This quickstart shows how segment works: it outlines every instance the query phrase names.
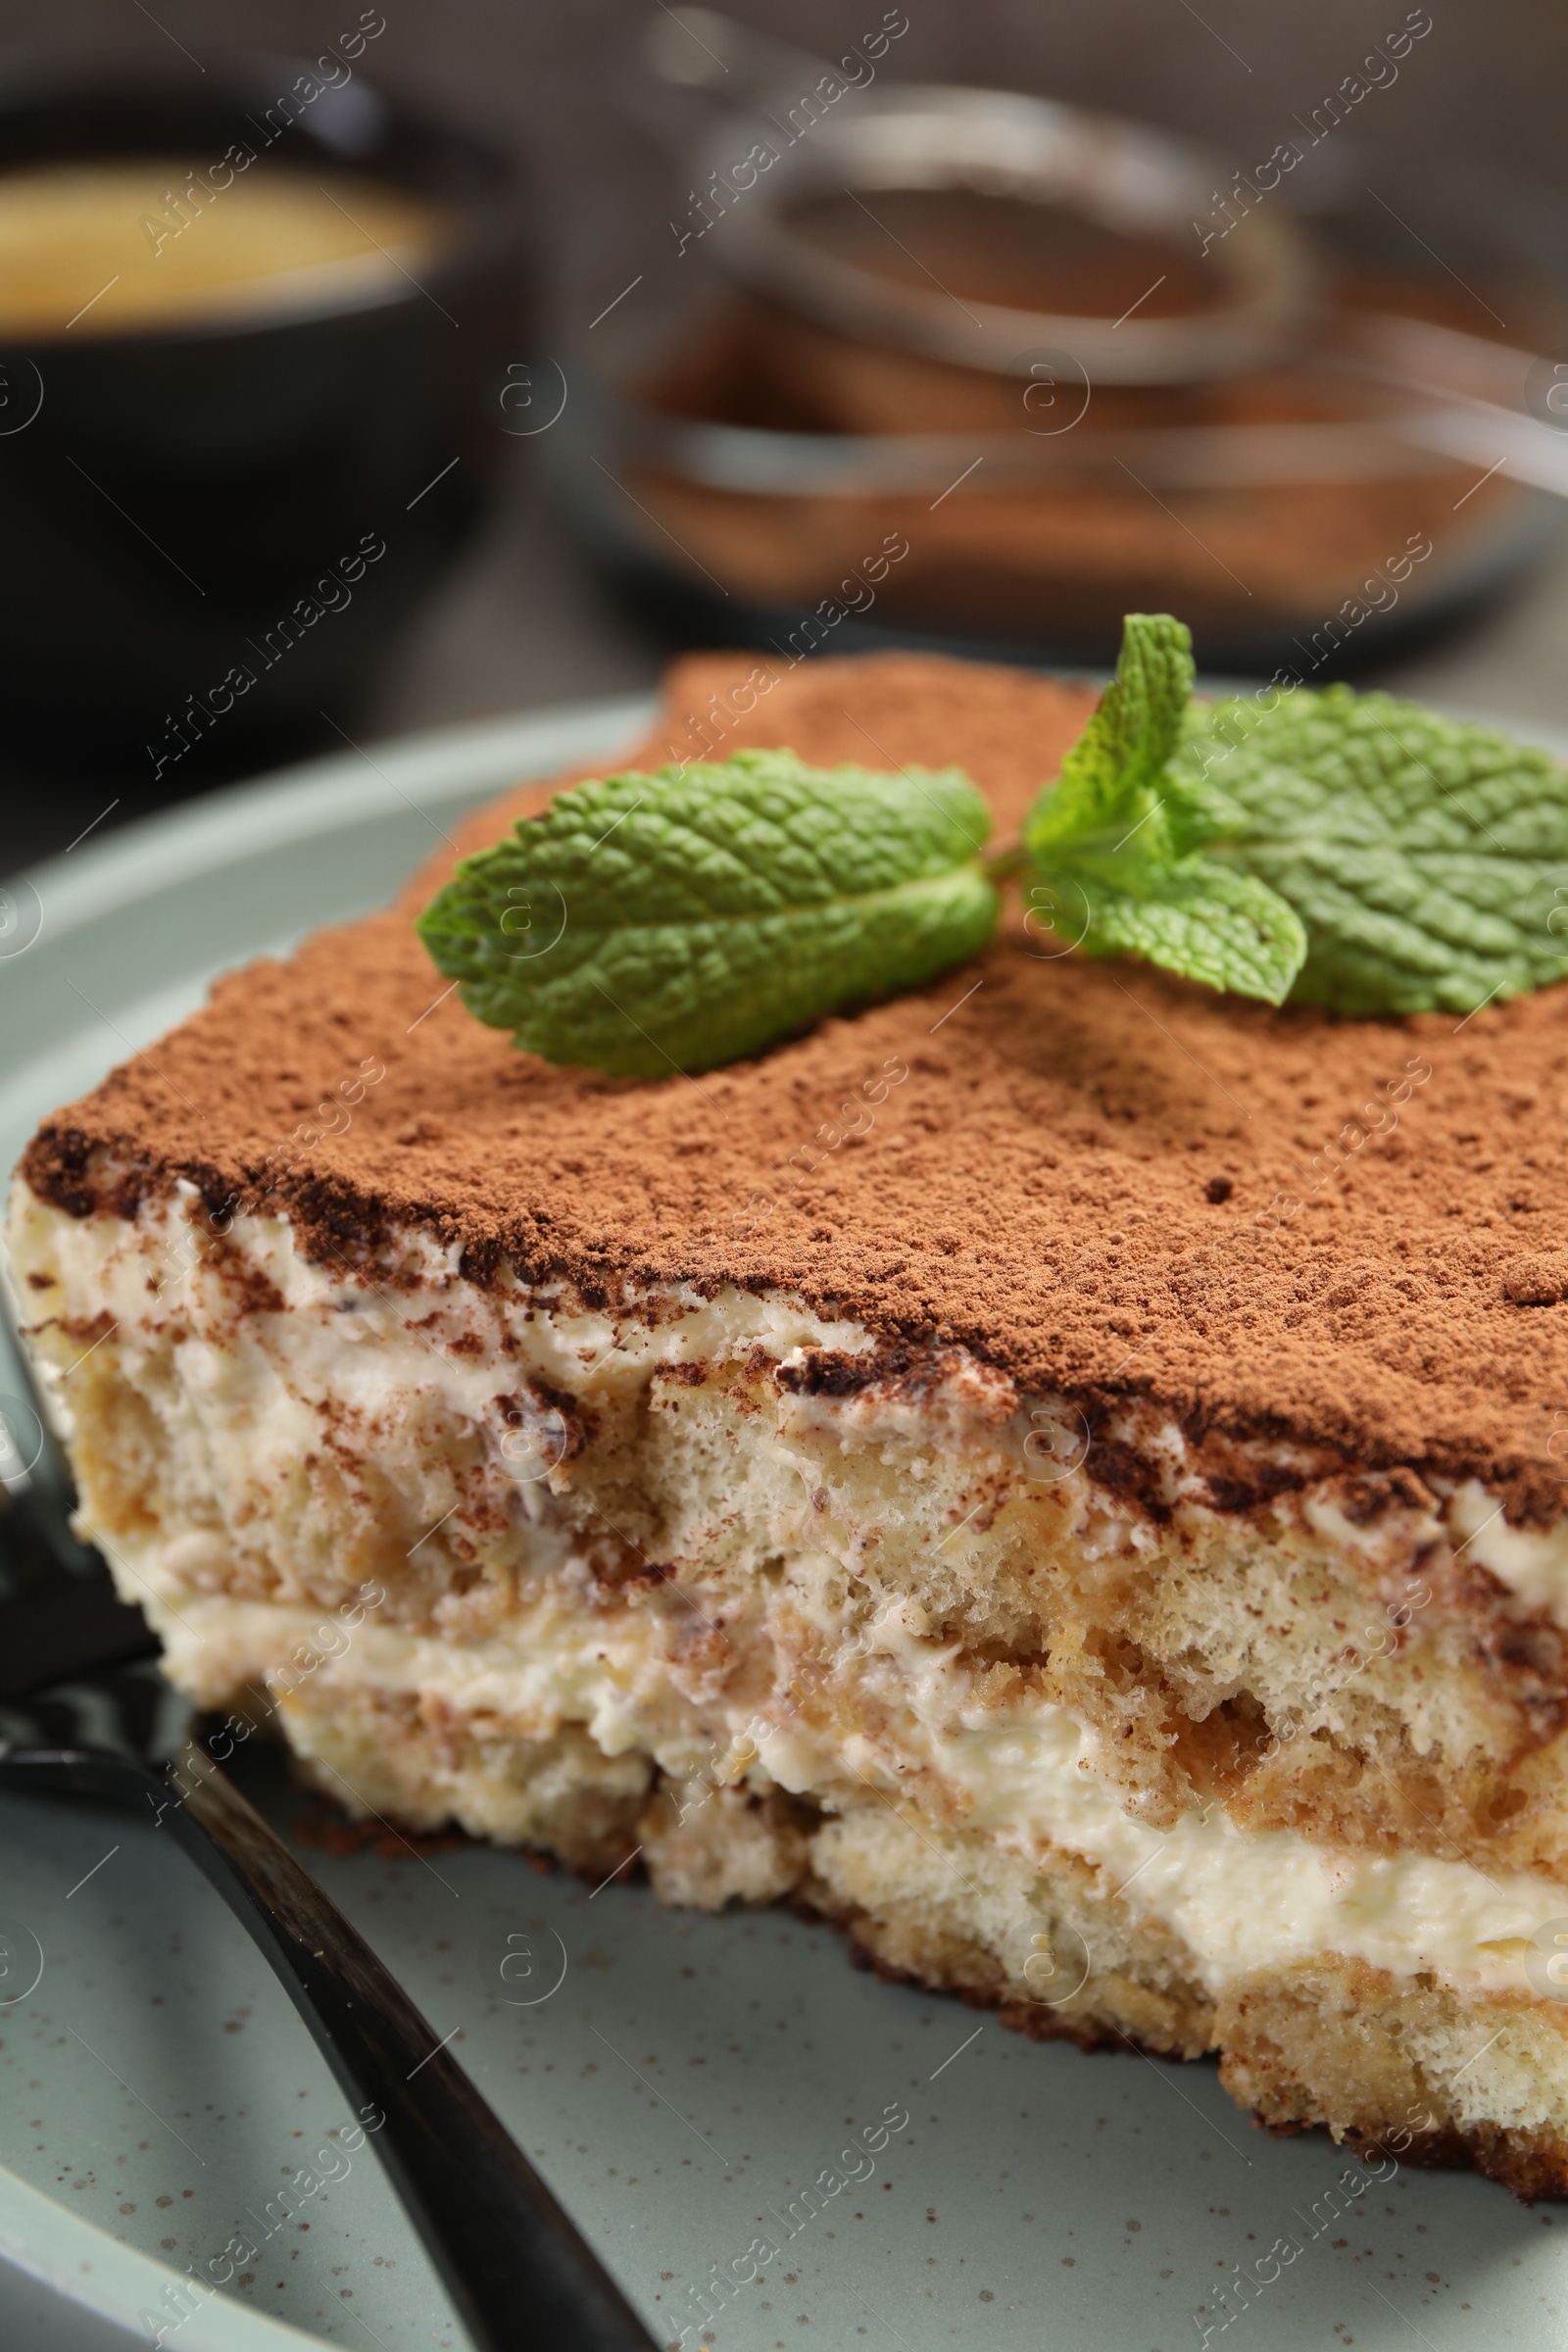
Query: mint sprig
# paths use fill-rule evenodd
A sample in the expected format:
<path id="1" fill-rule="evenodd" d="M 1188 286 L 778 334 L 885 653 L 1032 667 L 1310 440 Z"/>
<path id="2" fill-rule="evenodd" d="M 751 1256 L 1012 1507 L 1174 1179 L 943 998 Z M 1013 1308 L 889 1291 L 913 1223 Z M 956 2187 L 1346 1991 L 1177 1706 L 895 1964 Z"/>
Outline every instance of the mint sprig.
<path id="1" fill-rule="evenodd" d="M 1474 1008 L 1568 973 L 1568 773 L 1546 754 L 1382 695 L 1301 689 L 1197 705 L 1189 631 L 1167 615 L 1129 615 L 1116 677 L 1059 773 L 1031 806 L 1020 844 L 985 859 L 990 809 L 962 771 L 811 769 L 789 751 L 744 751 L 721 762 L 613 776 L 571 788 L 502 842 L 464 862 L 418 922 L 424 945 L 470 1010 L 542 1057 L 639 1078 L 695 1073 L 759 1051 L 818 1017 L 918 986 L 982 950 L 995 931 L 1001 882 L 1016 877 L 1052 925 L 1089 956 L 1135 955 L 1196 982 L 1278 1004 L 1288 997 L 1354 1015 Z"/>
<path id="2" fill-rule="evenodd" d="M 754 1053 L 827 1011 L 917 986 L 983 948 L 993 932 L 1000 901 L 979 858 L 993 821 L 985 799 L 960 771 L 812 770 L 787 751 L 741 751 L 723 763 L 612 776 L 560 794 L 544 816 L 520 821 L 511 838 L 466 860 L 419 920 L 419 936 L 471 1011 L 546 1058 L 641 1078 L 692 1073 Z"/>
<path id="3" fill-rule="evenodd" d="M 1247 821 L 1242 808 L 1208 781 L 1198 764 L 1176 760 L 1195 676 L 1188 629 L 1166 615 L 1128 617 L 1117 674 L 1054 784 L 1044 789 L 1025 819 L 1024 844 L 1049 903 L 1084 907 L 1080 945 L 1090 955 L 1134 954 L 1200 983 L 1280 1003 L 1307 954 L 1307 940 L 1298 915 L 1270 884 L 1202 854 L 1205 846 L 1232 833 Z"/>

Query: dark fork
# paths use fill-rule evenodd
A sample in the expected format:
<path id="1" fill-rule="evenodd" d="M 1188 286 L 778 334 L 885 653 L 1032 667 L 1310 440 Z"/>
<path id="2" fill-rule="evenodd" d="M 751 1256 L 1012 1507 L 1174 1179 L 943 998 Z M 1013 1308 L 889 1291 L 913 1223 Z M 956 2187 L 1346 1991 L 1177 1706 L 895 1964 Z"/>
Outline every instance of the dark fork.
<path id="1" fill-rule="evenodd" d="M 655 2340 L 450 2051 L 362 1937 L 197 1741 L 189 1737 L 190 1710 L 146 1659 L 156 1645 L 138 1612 L 117 1603 L 106 1569 L 68 1533 L 51 1497 L 64 1472 L 47 1457 L 0 1490 L 0 1696 L 9 1737 L 0 1740 L 0 1787 L 103 1799 L 152 1816 L 195 1861 L 271 1965 L 362 2119 L 381 2113 L 384 2123 L 368 2124 L 392 2180 L 479 2352 L 654 2352 Z M 121 1744 L 79 1744 L 74 1735 L 83 1701 L 92 1701 L 95 1723 L 116 1722 Z"/>

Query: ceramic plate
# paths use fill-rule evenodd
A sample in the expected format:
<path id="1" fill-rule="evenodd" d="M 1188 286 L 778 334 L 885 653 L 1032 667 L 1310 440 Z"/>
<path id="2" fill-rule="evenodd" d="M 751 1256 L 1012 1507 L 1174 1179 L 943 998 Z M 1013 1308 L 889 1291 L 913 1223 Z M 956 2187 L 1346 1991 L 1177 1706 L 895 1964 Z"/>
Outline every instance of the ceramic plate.
<path id="1" fill-rule="evenodd" d="M 478 1845 L 336 1854 L 316 1844 L 279 1761 L 250 1764 L 246 1786 L 406 1985 L 560 2193 L 662 2341 L 733 2351 L 1167 2352 L 1207 2343 L 1474 2352 L 1561 2340 L 1568 2312 L 1568 2221 L 1469 2177 L 1364 2171 L 1318 2134 L 1271 2143 L 1231 2106 L 1212 2070 L 1027 2042 L 978 2012 L 856 1973 L 835 1934 L 779 1912 L 715 1918 L 665 1912 L 639 1886 L 591 1887 Z M 183 2352 L 263 2352 L 320 2338 L 362 2352 L 463 2346 L 462 2333 L 367 2145 L 342 2176 L 286 2214 L 277 2193 L 351 2119 L 282 1992 L 215 1895 L 148 1823 L 66 1801 L 0 1798 L 0 2333 L 19 2344 L 65 2344 L 38 2281 L 74 2297 L 91 2347 L 163 2339 Z M 603 757 L 635 734 L 646 706 L 622 702 L 353 754 L 158 817 L 39 869 L 1 914 L 0 997 L 0 1163 L 13 1160 L 37 1117 L 187 1012 L 217 969 L 384 900 L 462 809 L 518 776 Z M 236 2242 L 233 2281 L 179 2325 L 174 2280 Z M 1219 2304 L 1228 2279 L 1284 2238 L 1298 2249 L 1245 2310 Z M 846 2157 L 849 2137 L 904 2116 L 875 2156 Z M 715 2303 L 705 2282 L 743 2279 Z"/>

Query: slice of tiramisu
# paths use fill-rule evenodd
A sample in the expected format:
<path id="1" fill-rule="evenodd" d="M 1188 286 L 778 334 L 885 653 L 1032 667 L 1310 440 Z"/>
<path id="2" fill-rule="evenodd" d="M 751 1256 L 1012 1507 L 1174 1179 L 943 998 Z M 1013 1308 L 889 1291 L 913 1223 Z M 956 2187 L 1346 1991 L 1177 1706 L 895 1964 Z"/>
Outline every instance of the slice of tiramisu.
<path id="1" fill-rule="evenodd" d="M 611 1079 L 521 1054 L 442 991 L 413 925 L 443 873 L 421 877 L 399 907 L 229 977 L 187 1024 L 42 1128 L 18 1176 L 10 1251 L 30 1339 L 68 1417 L 84 1527 L 162 1632 L 173 1679 L 225 1719 L 215 1753 L 276 1719 L 308 1771 L 348 1807 L 538 1846 L 602 1873 L 639 1851 L 663 1896 L 700 1907 L 796 1894 L 846 1926 L 879 1966 L 988 2002 L 1029 2033 L 1222 2059 L 1225 2082 L 1266 2121 L 1478 2166 L 1526 2195 L 1568 2190 L 1568 993 L 1551 986 L 1473 1012 L 1351 1019 L 1212 994 L 1131 961 L 1092 961 L 1029 912 L 962 969 L 740 1063 L 657 1081 Z M 968 771 L 1006 839 L 1088 719 L 1091 693 L 1004 672 L 896 656 L 797 670 L 707 660 L 677 669 L 665 717 L 630 766 L 788 745 L 808 763 Z M 471 824 L 470 852 L 549 797 L 529 792 Z"/>

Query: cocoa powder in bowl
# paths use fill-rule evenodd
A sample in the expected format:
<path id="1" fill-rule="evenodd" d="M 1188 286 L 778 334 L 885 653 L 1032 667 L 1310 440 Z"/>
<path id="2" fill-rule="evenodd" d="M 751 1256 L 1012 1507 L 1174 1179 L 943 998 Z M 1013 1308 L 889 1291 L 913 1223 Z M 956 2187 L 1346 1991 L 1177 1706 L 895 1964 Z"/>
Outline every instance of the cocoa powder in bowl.
<path id="1" fill-rule="evenodd" d="M 1318 424 L 1365 416 L 1370 396 L 1322 372 L 1289 368 L 1180 387 L 1095 386 L 1083 423 L 1043 446 L 1022 381 L 856 341 L 750 298 L 731 296 L 641 392 L 647 408 L 666 417 L 803 436 L 879 436 L 951 433 L 955 481 L 973 463 L 975 435 L 1003 434 L 1066 466 L 1061 477 L 1021 482 L 982 464 L 948 496 L 929 488 L 753 492 L 716 486 L 665 463 L 643 463 L 628 478 L 650 514 L 733 596 L 764 607 L 810 608 L 832 598 L 869 551 L 900 537 L 908 549 L 878 591 L 878 620 L 973 639 L 1091 648 L 1113 640 L 1126 610 L 1173 609 L 1209 644 L 1286 628 L 1309 634 L 1412 545 L 1433 552 L 1402 593 L 1405 606 L 1466 572 L 1529 496 L 1500 475 L 1473 492 L 1475 466 L 1416 456 L 1411 470 L 1370 479 L 1314 479 L 1193 489 L 1161 480 L 1154 435 L 1185 427 Z M 1474 317 L 1425 290 L 1361 277 L 1339 290 L 1347 307 L 1395 308 L 1472 331 Z"/>

